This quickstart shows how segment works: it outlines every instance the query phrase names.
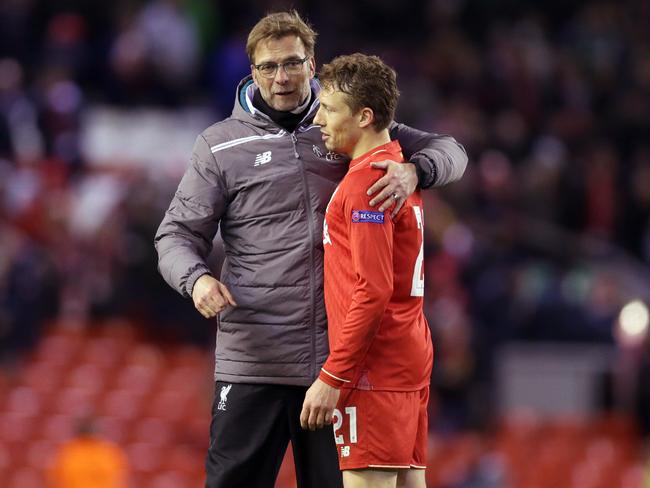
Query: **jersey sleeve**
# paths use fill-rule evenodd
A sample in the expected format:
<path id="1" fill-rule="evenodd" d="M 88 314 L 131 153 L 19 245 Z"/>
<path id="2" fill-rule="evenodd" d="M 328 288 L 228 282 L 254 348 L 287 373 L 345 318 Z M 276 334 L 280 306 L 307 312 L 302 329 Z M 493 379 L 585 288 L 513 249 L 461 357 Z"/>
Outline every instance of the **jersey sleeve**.
<path id="1" fill-rule="evenodd" d="M 373 178 L 367 178 L 355 185 L 358 191 L 343 197 L 343 210 L 349 238 L 353 268 L 356 279 L 353 287 L 352 300 L 337 338 L 323 367 L 319 378 L 331 386 L 339 387 L 346 383 L 352 384 L 360 372 L 360 368 L 379 328 L 383 315 L 392 295 L 393 287 L 393 223 L 387 212 L 373 211 L 365 191 L 372 184 Z"/>

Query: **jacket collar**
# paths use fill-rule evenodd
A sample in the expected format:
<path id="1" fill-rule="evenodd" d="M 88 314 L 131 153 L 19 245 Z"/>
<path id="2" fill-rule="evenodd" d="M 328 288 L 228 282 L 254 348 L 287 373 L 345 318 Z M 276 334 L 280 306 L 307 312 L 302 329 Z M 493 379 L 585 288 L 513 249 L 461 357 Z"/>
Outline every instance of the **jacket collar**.
<path id="1" fill-rule="evenodd" d="M 234 118 L 248 122 L 259 127 L 268 128 L 277 128 L 277 125 L 265 114 L 256 109 L 252 103 L 254 92 L 256 88 L 251 75 L 246 76 L 238 85 L 232 116 Z M 311 89 L 314 96 L 308 111 L 299 125 L 303 124 L 306 121 L 313 119 L 319 107 L 319 95 L 321 90 L 320 85 L 316 79 L 311 79 L 310 82 Z"/>

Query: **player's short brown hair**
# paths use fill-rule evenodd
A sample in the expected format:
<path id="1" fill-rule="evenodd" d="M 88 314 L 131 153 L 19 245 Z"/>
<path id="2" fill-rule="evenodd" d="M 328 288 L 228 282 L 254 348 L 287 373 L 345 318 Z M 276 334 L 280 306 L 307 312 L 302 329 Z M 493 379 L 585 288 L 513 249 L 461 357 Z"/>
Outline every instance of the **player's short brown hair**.
<path id="1" fill-rule="evenodd" d="M 313 56 L 315 43 L 317 34 L 308 23 L 304 21 L 296 10 L 292 10 L 287 12 L 279 12 L 268 14 L 257 23 L 249 33 L 246 46 L 246 51 L 251 63 L 255 63 L 254 56 L 257 45 L 262 41 L 269 39 L 277 40 L 289 35 L 294 35 L 300 38 L 305 48 L 305 52 L 307 56 Z"/>
<path id="2" fill-rule="evenodd" d="M 399 93 L 397 86 L 395 71 L 384 63 L 379 57 L 357 53 L 349 55 L 339 56 L 329 63 L 324 65 L 319 75 L 319 79 L 323 88 L 332 88 L 346 94 L 347 103 L 354 114 L 365 107 L 371 108 L 374 114 L 373 127 L 378 131 L 387 128 L 394 117 Z"/>

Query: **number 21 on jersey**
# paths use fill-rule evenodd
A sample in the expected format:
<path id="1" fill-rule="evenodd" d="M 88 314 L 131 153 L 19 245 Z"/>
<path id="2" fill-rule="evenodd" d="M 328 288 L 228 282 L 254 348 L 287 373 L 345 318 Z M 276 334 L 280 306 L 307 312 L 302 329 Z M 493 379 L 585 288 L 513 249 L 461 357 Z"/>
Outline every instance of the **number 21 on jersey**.
<path id="1" fill-rule="evenodd" d="M 423 212 L 419 206 L 413 206 L 412 208 L 414 212 L 417 224 L 417 226 L 421 233 L 421 242 L 418 256 L 417 256 L 413 272 L 411 293 L 410 296 L 421 297 L 424 295 L 424 273 L 423 267 L 424 251 L 423 247 L 424 241 Z"/>

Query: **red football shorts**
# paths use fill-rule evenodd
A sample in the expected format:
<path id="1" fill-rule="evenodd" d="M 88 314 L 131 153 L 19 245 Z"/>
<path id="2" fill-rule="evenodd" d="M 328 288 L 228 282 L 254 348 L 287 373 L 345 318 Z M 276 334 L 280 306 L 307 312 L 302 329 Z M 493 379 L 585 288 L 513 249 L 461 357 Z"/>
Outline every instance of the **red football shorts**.
<path id="1" fill-rule="evenodd" d="M 398 469 L 413 468 L 425 469 L 426 465 L 428 437 L 428 422 L 427 407 L 429 396 L 429 386 L 420 390 L 411 392 L 377 391 L 342 389 L 340 398 L 334 413 L 333 421 L 334 433 L 341 470 L 371 468 L 394 468 Z"/>

